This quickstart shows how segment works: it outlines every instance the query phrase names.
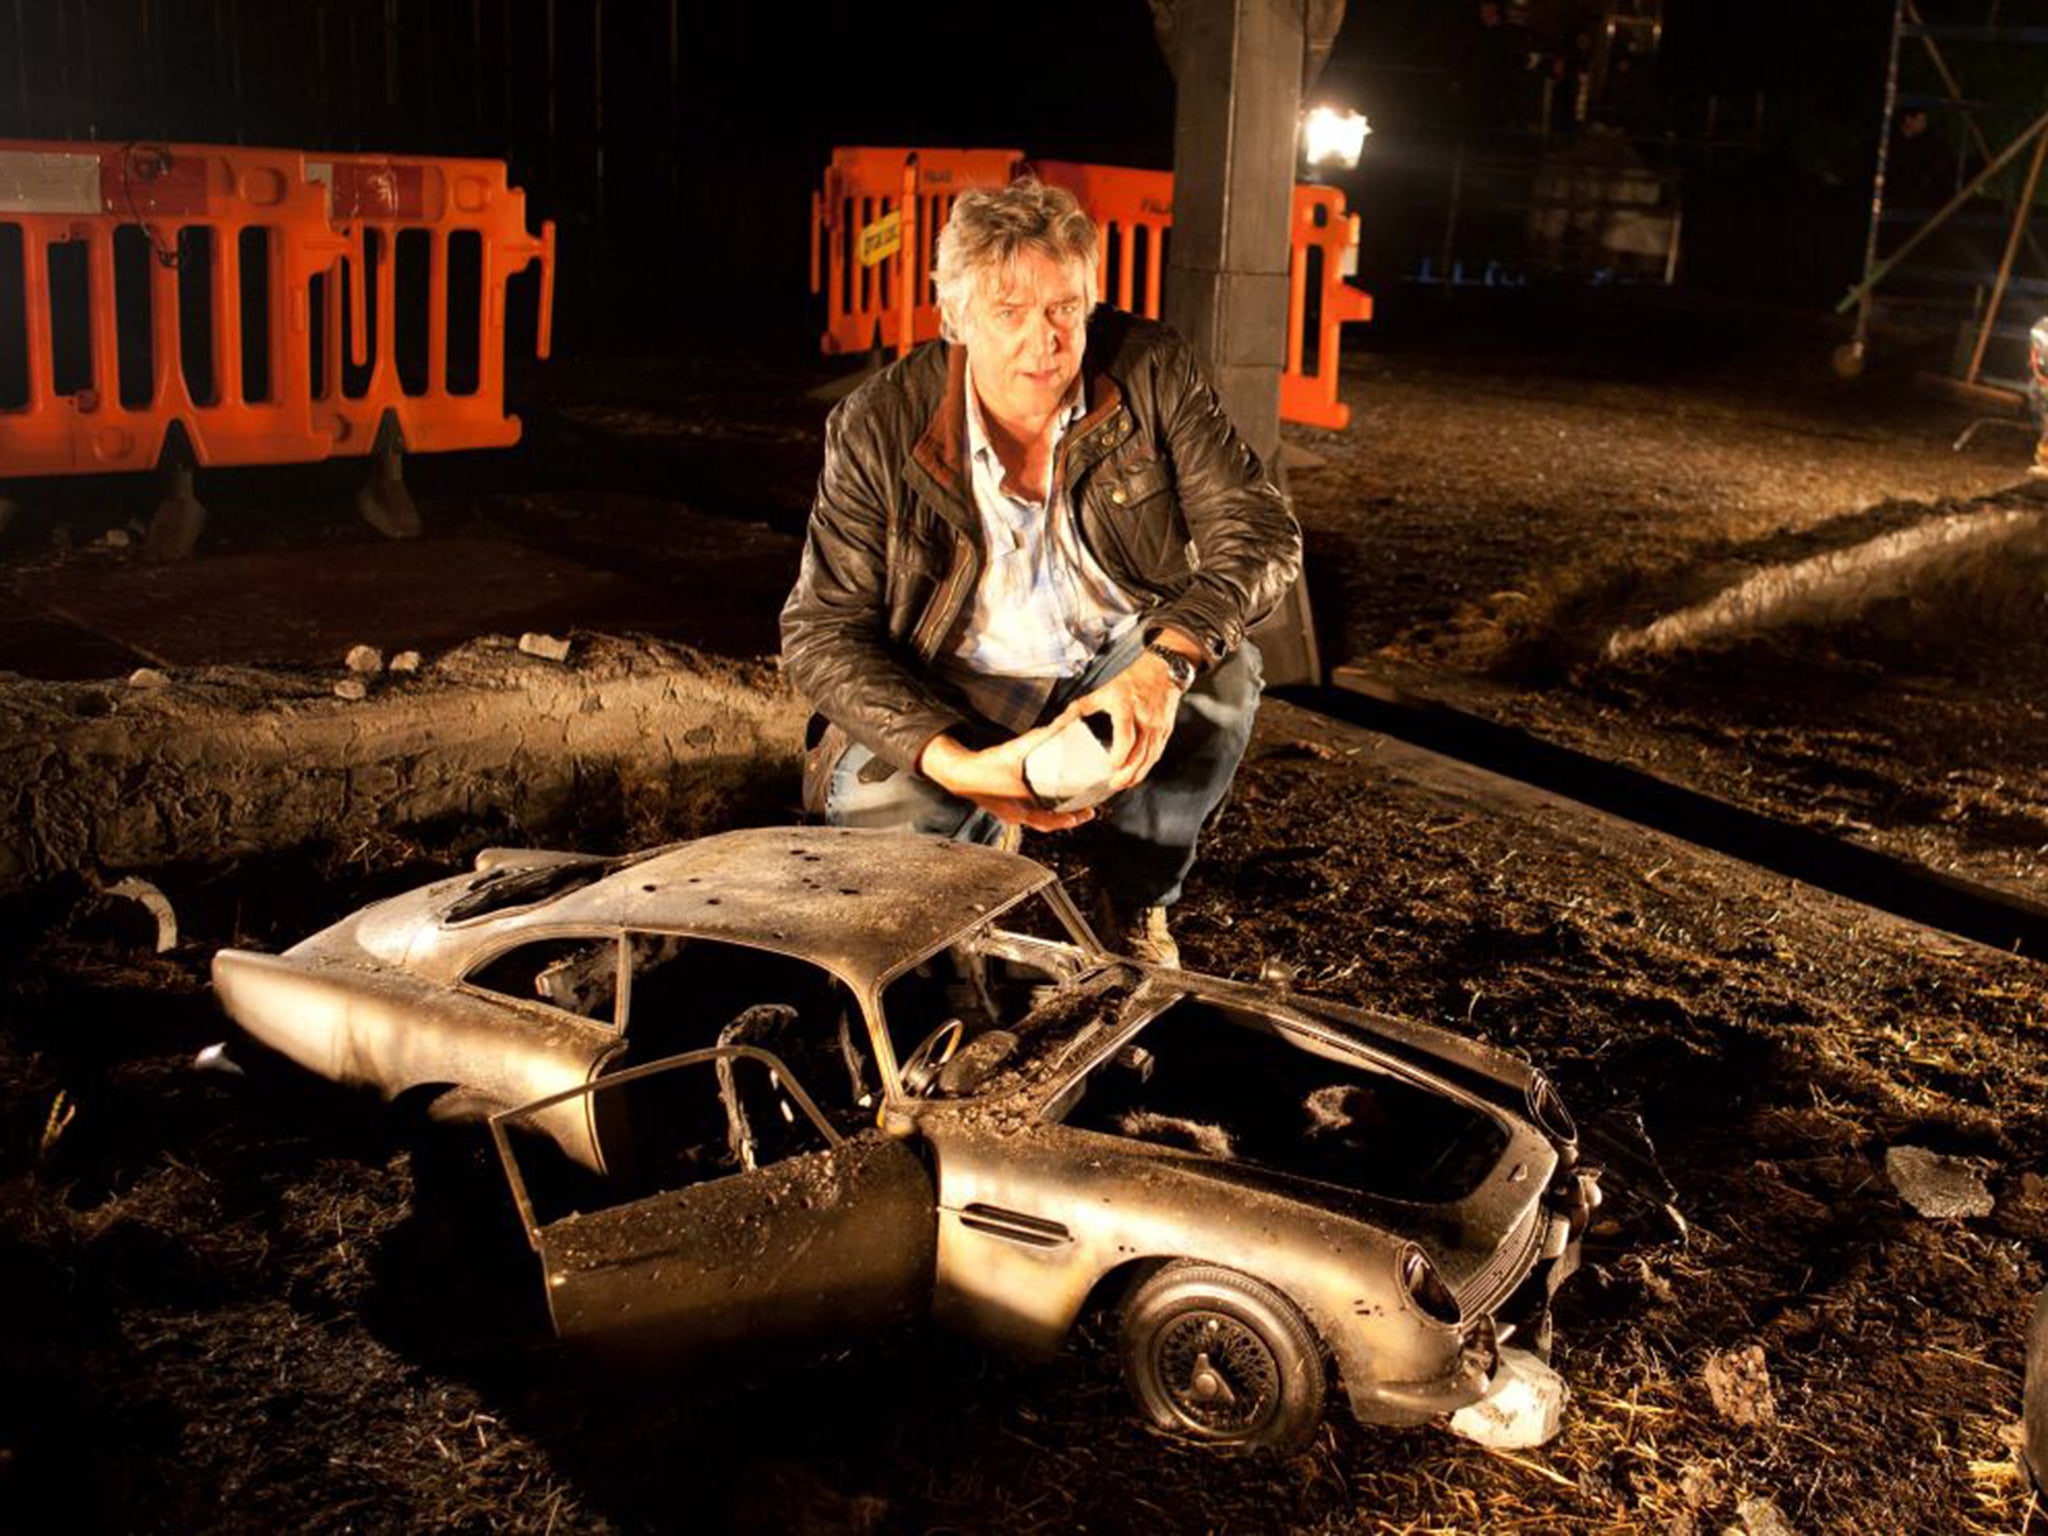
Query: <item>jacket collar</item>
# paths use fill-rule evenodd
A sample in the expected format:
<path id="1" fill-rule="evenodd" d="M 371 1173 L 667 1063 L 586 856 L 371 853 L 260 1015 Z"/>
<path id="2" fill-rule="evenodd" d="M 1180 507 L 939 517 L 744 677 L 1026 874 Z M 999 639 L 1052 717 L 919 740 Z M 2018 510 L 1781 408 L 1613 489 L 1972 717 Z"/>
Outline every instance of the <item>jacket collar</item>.
<path id="1" fill-rule="evenodd" d="M 912 460 L 929 478 L 944 499 L 958 503 L 964 511 L 971 506 L 971 480 L 965 459 L 966 431 L 966 351 L 961 345 L 945 341 L 946 377 L 938 407 L 912 453 Z"/>
<path id="2" fill-rule="evenodd" d="M 946 377 L 939 406 L 912 451 L 912 463 L 921 470 L 964 528 L 978 527 L 978 517 L 973 513 L 971 471 L 966 459 L 967 375 L 965 347 L 942 341 L 946 354 Z M 1084 398 L 1089 407 L 1085 415 L 1067 429 L 1066 442 L 1076 446 L 1072 456 L 1061 450 L 1071 472 L 1093 463 L 1110 444 L 1093 430 L 1117 418 L 1123 409 L 1124 393 L 1114 377 L 1101 369 L 1091 325 L 1090 344 L 1082 363 Z"/>

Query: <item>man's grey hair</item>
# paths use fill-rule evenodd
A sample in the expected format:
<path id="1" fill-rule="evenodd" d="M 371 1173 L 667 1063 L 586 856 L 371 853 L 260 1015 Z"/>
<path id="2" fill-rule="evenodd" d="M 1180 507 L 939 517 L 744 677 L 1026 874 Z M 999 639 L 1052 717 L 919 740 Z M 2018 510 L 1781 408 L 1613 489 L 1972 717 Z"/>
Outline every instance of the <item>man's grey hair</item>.
<path id="1" fill-rule="evenodd" d="M 959 195 L 937 240 L 934 276 L 943 337 L 951 341 L 960 341 L 960 322 L 978 286 L 1000 277 L 1023 251 L 1029 250 L 1060 263 L 1078 262 L 1084 270 L 1085 299 L 1091 310 L 1098 299 L 1098 229 L 1070 192 L 1026 176 L 1000 189 L 972 189 Z"/>

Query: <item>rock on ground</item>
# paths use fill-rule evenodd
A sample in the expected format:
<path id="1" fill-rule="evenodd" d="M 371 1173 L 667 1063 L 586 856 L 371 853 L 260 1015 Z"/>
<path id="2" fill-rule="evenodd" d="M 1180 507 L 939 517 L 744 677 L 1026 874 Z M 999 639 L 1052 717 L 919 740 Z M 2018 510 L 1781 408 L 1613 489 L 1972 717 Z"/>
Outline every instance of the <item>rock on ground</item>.
<path id="1" fill-rule="evenodd" d="M 1762 1346 L 1752 1345 L 1746 1348 L 1710 1356 L 1703 1368 L 1702 1376 L 1716 1411 L 1732 1424 L 1766 1428 L 1778 1422 L 1775 1398 Z"/>
<path id="2" fill-rule="evenodd" d="M 1989 1216 L 1996 1202 L 1975 1168 L 1966 1160 L 1916 1146 L 1904 1145 L 1888 1148 L 1885 1157 L 1886 1175 L 1903 1200 L 1921 1215 L 1935 1220 Z"/>

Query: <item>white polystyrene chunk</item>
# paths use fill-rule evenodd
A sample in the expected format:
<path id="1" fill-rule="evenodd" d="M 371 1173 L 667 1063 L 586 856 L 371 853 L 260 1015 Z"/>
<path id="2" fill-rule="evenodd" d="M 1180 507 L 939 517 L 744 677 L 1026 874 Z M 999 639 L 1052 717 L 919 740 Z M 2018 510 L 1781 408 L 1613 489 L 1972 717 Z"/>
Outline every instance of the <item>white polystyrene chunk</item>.
<path id="1" fill-rule="evenodd" d="M 1501 1348 L 1499 1366 L 1488 1394 L 1479 1401 L 1455 1412 L 1448 1423 L 1454 1432 L 1477 1443 L 1503 1449 L 1525 1449 L 1545 1444 L 1559 1432 L 1568 1391 L 1561 1376 L 1531 1352 L 1509 1346 Z"/>
<path id="2" fill-rule="evenodd" d="M 1082 718 L 1075 718 L 1066 727 L 1028 754 L 1023 765 L 1027 784 L 1037 796 L 1061 810 L 1076 810 L 1093 806 L 1108 797 L 1112 763 L 1108 752 Z"/>

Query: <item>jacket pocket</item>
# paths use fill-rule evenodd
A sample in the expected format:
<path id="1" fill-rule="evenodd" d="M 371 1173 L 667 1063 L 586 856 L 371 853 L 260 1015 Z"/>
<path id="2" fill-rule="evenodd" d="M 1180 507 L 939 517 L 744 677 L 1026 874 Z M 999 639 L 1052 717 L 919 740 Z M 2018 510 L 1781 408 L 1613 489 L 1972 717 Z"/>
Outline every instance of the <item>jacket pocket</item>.
<path id="1" fill-rule="evenodd" d="M 1127 465 L 1107 463 L 1087 489 L 1085 501 L 1091 534 L 1099 530 L 1096 549 L 1114 576 L 1163 593 L 1176 589 L 1190 574 L 1188 534 L 1180 509 L 1173 476 L 1167 466 L 1153 459 Z"/>

